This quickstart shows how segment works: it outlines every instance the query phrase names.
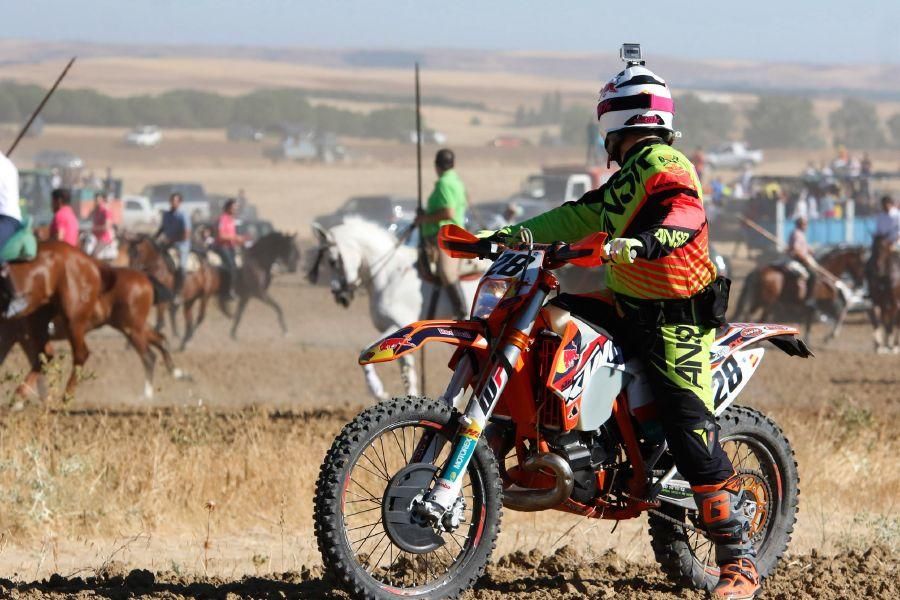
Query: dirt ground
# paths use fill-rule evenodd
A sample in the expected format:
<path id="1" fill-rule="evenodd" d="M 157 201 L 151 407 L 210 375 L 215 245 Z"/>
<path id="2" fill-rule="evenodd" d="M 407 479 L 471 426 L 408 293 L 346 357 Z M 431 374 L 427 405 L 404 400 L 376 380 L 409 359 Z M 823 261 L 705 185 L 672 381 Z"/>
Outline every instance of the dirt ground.
<path id="1" fill-rule="evenodd" d="M 339 428 L 370 402 L 355 356 L 375 336 L 363 296 L 347 310 L 334 304 L 326 287 L 313 287 L 300 274 L 277 276 L 272 292 L 287 314 L 289 334 L 281 336 L 272 311 L 258 302 L 250 304 L 236 342 L 227 337 L 229 321 L 214 309 L 187 351 L 176 355 L 177 364 L 192 375 L 192 381 L 175 381 L 159 370 L 154 401 L 143 401 L 141 364 L 118 333 L 106 329 L 93 333 L 86 376 L 73 403 L 29 404 L 24 411 L 5 413 L 0 421 L 0 572 L 0 596 L 20 598 L 107 597 L 343 597 L 323 579 L 312 533 L 312 490 L 320 462 Z M 895 596 L 900 527 L 897 511 L 900 483 L 897 472 L 900 356 L 871 353 L 871 331 L 862 316 L 852 315 L 840 339 L 822 348 L 822 326 L 813 333 L 814 360 L 792 359 L 772 348 L 740 400 L 773 416 L 794 445 L 801 475 L 800 513 L 796 532 L 783 566 L 770 583 L 766 598 L 882 598 Z M 214 192 L 228 193 L 241 188 L 279 228 L 299 231 L 305 252 L 309 246 L 309 223 L 316 214 L 331 210 L 353 194 L 386 192 L 415 195 L 411 145 L 350 142 L 354 160 L 344 166 L 273 165 L 262 159 L 258 144 L 225 144 L 221 132 L 169 131 L 163 147 L 147 151 L 121 147 L 121 131 L 50 127 L 45 137 L 25 141 L 23 157 L 45 147 L 77 148 L 93 169 L 113 165 L 130 193 L 159 180 L 198 180 Z M 698 593 L 672 587 L 652 563 L 644 518 L 613 526 L 560 513 L 506 513 L 493 565 L 470 598 L 700 598 Z M 506 196 L 543 163 L 579 161 L 580 152 L 550 149 L 494 150 L 474 141 L 459 148 L 461 170 L 475 202 Z M 25 360 L 16 353 L 2 367 L 0 390 L 8 396 L 21 376 Z M 446 351 L 428 351 L 429 393 L 436 394 L 443 380 Z M 771 168 L 793 173 L 815 155 L 778 156 Z M 391 391 L 401 391 L 398 369 L 388 365 L 379 369 Z M 61 361 L 48 366 L 48 378 L 56 390 L 66 365 L 64 345 Z M 893 167 L 894 154 L 876 160 Z"/>

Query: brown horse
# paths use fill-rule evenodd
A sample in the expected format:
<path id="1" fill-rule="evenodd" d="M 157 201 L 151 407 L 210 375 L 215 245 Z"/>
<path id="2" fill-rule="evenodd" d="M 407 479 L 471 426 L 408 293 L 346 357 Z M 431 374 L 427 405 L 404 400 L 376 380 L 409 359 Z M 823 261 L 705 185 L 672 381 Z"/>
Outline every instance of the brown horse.
<path id="1" fill-rule="evenodd" d="M 42 357 L 52 357 L 50 322 L 54 323 L 54 339 L 68 339 L 72 349 L 73 367 L 65 389 L 66 397 L 73 397 L 78 380 L 78 376 L 90 353 L 84 339 L 87 332 L 106 324 L 110 325 L 123 333 L 140 356 L 145 370 L 145 396 L 152 396 L 152 378 L 155 359 L 151 346 L 161 352 L 168 370 L 178 379 L 185 375 L 174 366 L 163 337 L 148 326 L 147 318 L 153 303 L 153 287 L 146 275 L 131 269 L 110 267 L 61 242 L 41 242 L 35 260 L 25 263 L 13 263 L 10 267 L 16 288 L 29 302 L 21 317 L 0 322 L 0 362 L 17 342 L 22 346 L 30 363 L 31 370 L 17 390 L 20 397 L 35 389 L 35 383 L 40 382 Z"/>
<path id="2" fill-rule="evenodd" d="M 236 340 L 236 332 L 247 304 L 251 298 L 256 297 L 275 311 L 283 334 L 288 333 L 282 309 L 268 292 L 272 277 L 272 267 L 278 261 L 288 272 L 295 273 L 301 256 L 296 241 L 296 235 L 273 232 L 262 237 L 243 253 L 243 262 L 238 273 L 236 289 L 239 299 L 231 331 L 231 337 Z"/>
<path id="3" fill-rule="evenodd" d="M 833 320 L 833 327 L 825 338 L 825 343 L 837 336 L 848 311 L 848 299 L 839 288 L 843 284 L 836 284 L 820 273 L 816 278 L 814 294 L 815 308 L 807 306 L 803 300 L 805 293 L 796 283 L 796 275 L 789 274 L 783 265 L 771 264 L 754 269 L 745 279 L 735 312 L 735 319 L 750 321 L 758 319 L 764 322 L 772 319 L 801 321 L 805 323 L 805 335 L 809 337 L 812 325 L 818 311 Z M 865 248 L 858 246 L 840 246 L 827 251 L 819 261 L 820 266 L 829 273 L 839 278 L 846 274 L 850 275 L 856 287 L 861 287 L 865 279 Z"/>
<path id="4" fill-rule="evenodd" d="M 175 273 L 175 264 L 169 255 L 149 236 L 140 236 L 128 242 L 129 263 L 131 267 L 144 271 L 163 288 L 158 295 L 162 298 L 157 305 L 157 332 L 164 328 L 164 313 L 168 309 L 171 327 L 175 336 L 179 336 L 176 318 L 177 308 L 171 301 L 174 295 Z M 224 279 L 222 272 L 204 259 L 200 259 L 199 270 L 187 273 L 182 287 L 183 313 L 185 331 L 181 339 L 180 350 L 184 350 L 199 325 L 204 321 L 209 301 L 213 296 L 217 296 L 219 308 L 227 316 L 231 315 L 220 292 Z M 194 324 L 193 311 L 195 303 L 199 306 L 197 320 Z"/>
<path id="5" fill-rule="evenodd" d="M 872 305 L 869 314 L 874 329 L 874 342 L 876 352 L 881 353 L 893 352 L 900 353 L 900 254 L 893 250 L 892 245 L 888 239 L 880 237 L 875 240 L 873 245 L 874 253 L 867 273 L 869 289 Z"/>

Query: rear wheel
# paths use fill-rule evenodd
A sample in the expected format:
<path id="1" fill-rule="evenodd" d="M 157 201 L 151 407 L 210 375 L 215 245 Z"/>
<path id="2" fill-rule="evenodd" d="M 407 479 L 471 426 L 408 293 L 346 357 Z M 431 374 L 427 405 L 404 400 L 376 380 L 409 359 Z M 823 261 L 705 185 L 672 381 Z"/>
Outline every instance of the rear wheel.
<path id="1" fill-rule="evenodd" d="M 326 571 L 355 597 L 370 599 L 417 598 L 456 598 L 480 577 L 491 555 L 499 529 L 502 494 L 495 457 L 483 441 L 479 442 L 463 480 L 463 488 L 457 500 L 458 526 L 446 528 L 422 523 L 407 510 L 430 484 L 435 472 L 448 460 L 457 427 L 451 407 L 422 397 L 390 400 L 367 409 L 343 429 L 326 456 L 317 482 L 314 512 L 315 533 Z M 434 461 L 414 462 L 412 456 L 423 440 L 434 436 L 440 447 Z"/>
<path id="2" fill-rule="evenodd" d="M 795 522 L 799 494 L 797 465 L 789 442 L 776 424 L 760 412 L 745 407 L 731 406 L 719 418 L 721 444 L 742 480 L 750 518 L 750 535 L 757 552 L 757 568 L 763 578 L 773 573 L 790 540 Z M 719 570 L 715 562 L 715 547 L 701 532 L 686 530 L 667 518 L 651 514 L 649 520 L 651 541 L 656 559 L 667 576 L 681 584 L 711 590 L 718 580 Z M 665 503 L 660 510 L 671 519 L 699 526 L 696 511 L 684 509 Z"/>

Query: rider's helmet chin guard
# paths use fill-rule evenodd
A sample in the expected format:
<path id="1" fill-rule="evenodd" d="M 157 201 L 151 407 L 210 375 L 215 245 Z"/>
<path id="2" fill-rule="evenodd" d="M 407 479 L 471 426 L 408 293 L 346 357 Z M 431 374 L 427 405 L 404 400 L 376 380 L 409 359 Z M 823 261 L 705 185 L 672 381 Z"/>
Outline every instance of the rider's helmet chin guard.
<path id="1" fill-rule="evenodd" d="M 601 91 L 597 109 L 600 132 L 607 152 L 612 159 L 617 160 L 617 149 L 624 133 L 632 131 L 645 131 L 649 134 L 659 136 L 668 144 L 672 144 L 677 135 L 673 127 L 674 113 L 674 106 L 669 89 L 665 81 L 641 64 L 629 62 L 625 69 L 608 81 Z"/>

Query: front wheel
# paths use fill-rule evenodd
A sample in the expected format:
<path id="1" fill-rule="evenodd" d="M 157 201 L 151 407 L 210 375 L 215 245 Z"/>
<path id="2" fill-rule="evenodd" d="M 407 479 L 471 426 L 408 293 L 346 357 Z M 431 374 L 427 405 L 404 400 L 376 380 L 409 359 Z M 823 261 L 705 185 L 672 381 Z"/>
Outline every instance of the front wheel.
<path id="1" fill-rule="evenodd" d="M 499 531 L 502 491 L 495 457 L 484 441 L 479 441 L 463 481 L 463 486 L 456 504 L 456 527 L 432 526 L 418 521 L 409 509 L 431 483 L 434 474 L 448 460 L 457 429 L 455 414 L 449 406 L 427 399 L 410 397 L 383 402 L 367 409 L 344 428 L 325 457 L 316 486 L 314 513 L 315 534 L 326 572 L 356 598 L 379 600 L 402 598 L 456 598 L 481 576 L 491 555 Z M 426 447 L 436 454 L 432 460 L 414 461 Z"/>
<path id="2" fill-rule="evenodd" d="M 757 568 L 763 579 L 773 573 L 790 540 L 796 520 L 799 489 L 799 477 L 792 447 L 777 425 L 762 413 L 746 407 L 731 406 L 718 418 L 722 446 L 742 480 L 745 496 L 753 510 L 750 522 L 750 535 L 757 553 Z M 669 519 L 653 514 L 649 516 L 650 535 L 655 557 L 666 575 L 680 584 L 710 590 L 715 586 L 719 575 L 713 544 L 702 534 L 696 531 L 687 531 L 671 520 L 698 525 L 697 513 L 665 503 L 661 510 Z"/>

